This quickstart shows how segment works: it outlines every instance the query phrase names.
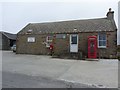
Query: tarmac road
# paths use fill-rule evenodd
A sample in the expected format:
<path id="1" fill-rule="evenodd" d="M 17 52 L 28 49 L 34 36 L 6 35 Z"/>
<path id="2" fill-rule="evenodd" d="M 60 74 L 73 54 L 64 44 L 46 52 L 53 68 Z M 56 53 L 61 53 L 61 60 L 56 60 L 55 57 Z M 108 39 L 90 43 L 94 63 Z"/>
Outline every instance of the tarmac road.
<path id="1" fill-rule="evenodd" d="M 78 83 L 75 83 L 67 82 L 59 80 L 51 79 L 46 77 L 36 76 L 37 77 L 33 76 L 30 76 L 22 74 L 13 73 L 9 72 L 2 72 L 3 78 L 2 76 L 3 81 L 2 84 L 2 88 L 94 88 L 94 87 Z"/>
<path id="2" fill-rule="evenodd" d="M 100 87 L 100 88 L 104 87 L 117 88 L 118 86 L 118 60 L 107 60 L 93 61 L 73 60 L 65 59 L 51 58 L 50 56 L 38 55 L 30 55 L 16 54 L 11 51 L 3 51 L 2 54 L 2 86 L 10 88 L 10 87 L 25 88 L 38 88 L 70 88 L 68 87 L 79 88 Z"/>

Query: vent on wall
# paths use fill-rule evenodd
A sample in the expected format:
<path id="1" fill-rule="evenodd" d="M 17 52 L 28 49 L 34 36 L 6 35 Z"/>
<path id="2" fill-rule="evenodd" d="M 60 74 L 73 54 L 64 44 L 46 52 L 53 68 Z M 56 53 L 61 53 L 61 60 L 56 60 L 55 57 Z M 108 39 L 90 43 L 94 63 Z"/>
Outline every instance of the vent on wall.
<path id="1" fill-rule="evenodd" d="M 32 32 L 34 30 L 30 29 L 26 32 Z"/>

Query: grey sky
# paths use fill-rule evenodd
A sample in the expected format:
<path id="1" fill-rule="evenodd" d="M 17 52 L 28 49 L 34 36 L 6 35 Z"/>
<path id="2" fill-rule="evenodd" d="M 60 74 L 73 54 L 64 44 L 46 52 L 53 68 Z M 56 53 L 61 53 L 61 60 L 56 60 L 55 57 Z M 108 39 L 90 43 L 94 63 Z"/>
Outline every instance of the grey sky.
<path id="1" fill-rule="evenodd" d="M 106 17 L 106 13 L 107 13 L 109 8 L 111 7 L 115 12 L 115 19 L 117 24 L 118 22 L 118 1 L 116 0 L 117 1 L 109 0 L 111 1 L 106 0 L 99 2 L 101 1 L 96 2 L 96 1 L 91 2 L 91 0 L 86 0 L 83 2 L 84 1 L 74 2 L 70 2 L 66 1 L 60 2 L 25 2 L 6 2 L 2 3 L 2 7 L 0 3 L 0 20 L 3 20 L 1 21 L 0 22 L 0 30 L 1 30 L 13 33 L 17 33 L 19 31 L 26 25 L 29 23 L 33 23 L 50 22 L 65 20 L 63 21 L 68 20 L 84 19 L 101 18 Z M 29 0 L 25 0 L 27 1 Z M 1 14 L 2 12 L 2 16 Z"/>

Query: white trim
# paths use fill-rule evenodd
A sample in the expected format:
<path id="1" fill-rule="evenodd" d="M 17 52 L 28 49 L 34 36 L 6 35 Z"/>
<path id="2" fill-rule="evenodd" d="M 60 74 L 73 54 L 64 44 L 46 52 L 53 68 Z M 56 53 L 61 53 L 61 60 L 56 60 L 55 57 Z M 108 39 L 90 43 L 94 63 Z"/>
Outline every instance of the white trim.
<path id="1" fill-rule="evenodd" d="M 47 43 L 46 42 L 46 47 L 50 47 L 51 46 Z"/>
<path id="2" fill-rule="evenodd" d="M 28 37 L 27 40 L 27 42 L 29 42 L 32 43 L 30 42 L 34 43 L 35 41 L 35 37 Z"/>
<path id="3" fill-rule="evenodd" d="M 106 46 L 98 46 L 98 48 L 106 48 Z"/>
<path id="4" fill-rule="evenodd" d="M 53 37 L 51 36 L 47 36 L 46 39 L 46 47 L 50 47 L 50 44 L 48 44 L 52 42 L 52 40 L 48 40 L 48 37 Z"/>
<path id="5" fill-rule="evenodd" d="M 107 45 L 107 36 L 106 36 L 106 40 L 99 40 L 99 33 L 98 33 L 98 40 L 97 41 L 98 41 L 98 45 L 97 44 L 98 48 L 108 48 L 106 46 L 99 46 L 99 41 L 106 41 L 106 45 Z M 106 35 L 106 34 L 105 35 Z"/>
<path id="6" fill-rule="evenodd" d="M 70 43 L 70 52 L 78 52 L 78 34 L 71 34 L 70 37 L 70 41 L 69 39 Z M 71 36 L 75 35 L 77 36 L 77 44 L 72 44 L 75 45 L 76 45 L 76 51 L 72 51 L 71 48 L 72 48 L 71 44 L 72 46 L 71 37 Z"/>

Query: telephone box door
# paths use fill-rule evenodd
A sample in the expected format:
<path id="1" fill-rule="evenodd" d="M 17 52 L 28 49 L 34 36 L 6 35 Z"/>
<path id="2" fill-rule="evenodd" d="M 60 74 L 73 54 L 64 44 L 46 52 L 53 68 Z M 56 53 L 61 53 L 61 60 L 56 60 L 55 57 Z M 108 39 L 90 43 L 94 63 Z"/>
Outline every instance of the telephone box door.
<path id="1" fill-rule="evenodd" d="M 97 37 L 95 36 L 92 36 L 88 37 L 88 58 L 97 58 Z"/>

